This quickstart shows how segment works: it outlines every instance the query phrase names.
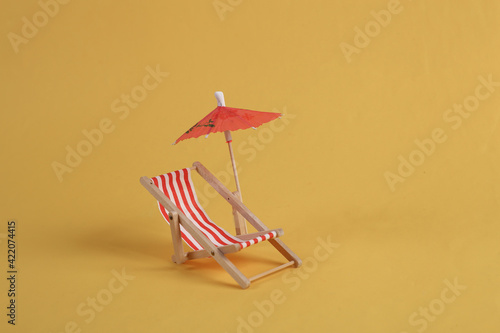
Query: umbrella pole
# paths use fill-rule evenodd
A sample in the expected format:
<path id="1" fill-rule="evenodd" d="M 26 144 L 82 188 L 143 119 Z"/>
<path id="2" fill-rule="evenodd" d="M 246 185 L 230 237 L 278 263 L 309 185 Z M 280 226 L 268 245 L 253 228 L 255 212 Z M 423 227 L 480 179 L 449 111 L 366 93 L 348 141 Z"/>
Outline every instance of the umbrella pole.
<path id="1" fill-rule="evenodd" d="M 233 173 L 235 178 L 237 192 L 232 194 L 236 194 L 238 198 L 242 201 L 242 197 L 241 190 L 239 182 L 237 170 L 235 161 L 232 146 L 232 138 L 231 133 L 228 129 L 224 132 L 226 141 L 228 145 L 229 150 L 233 169 Z M 236 235 L 243 235 L 248 233 L 245 219 L 236 211 L 233 206 L 233 215 L 235 222 Z M 215 94 L 218 106 L 225 106 L 225 101 L 223 93 L 221 91 L 217 91 Z"/>
<path id="2" fill-rule="evenodd" d="M 224 131 L 226 141 L 228 145 L 234 174 L 236 186 L 237 191 L 233 193 L 238 197 L 241 202 L 242 198 L 241 190 L 239 182 L 237 170 L 235 161 L 232 146 L 232 139 L 230 131 Z M 235 221 L 236 235 L 243 235 L 248 233 L 245 219 L 236 211 L 233 206 L 233 216 Z"/>
<path id="3" fill-rule="evenodd" d="M 236 188 L 240 199 L 242 202 L 242 197 L 237 170 L 232 147 L 232 137 L 230 131 L 226 131 L 224 132 L 226 140 L 226 141 L 228 145 L 233 169 L 233 173 L 235 178 Z"/>
<path id="4" fill-rule="evenodd" d="M 232 138 L 231 133 L 229 130 L 225 130 L 227 131 L 224 131 L 226 141 L 228 144 L 231 159 L 236 186 L 239 198 L 242 202 L 242 198 L 240 186 L 237 171 L 234 156 L 231 141 L 232 143 Z M 220 106 L 225 106 L 225 101 L 223 92 L 219 91 L 216 91 L 214 95 L 217 101 L 217 105 Z"/>

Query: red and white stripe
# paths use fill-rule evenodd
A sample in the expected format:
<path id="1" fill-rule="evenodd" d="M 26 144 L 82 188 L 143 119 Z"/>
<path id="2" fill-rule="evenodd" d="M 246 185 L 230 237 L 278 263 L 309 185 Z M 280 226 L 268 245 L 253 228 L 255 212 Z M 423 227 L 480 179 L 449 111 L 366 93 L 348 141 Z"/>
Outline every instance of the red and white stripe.
<path id="1" fill-rule="evenodd" d="M 239 244 L 242 249 L 254 244 L 276 237 L 277 233 L 273 231 L 248 241 L 244 241 L 233 236 L 223 229 L 215 224 L 208 216 L 202 207 L 199 203 L 191 178 L 191 170 L 186 168 L 152 178 L 153 182 L 194 224 L 216 247 L 233 244 Z M 203 248 L 187 230 L 181 225 L 180 227 L 183 240 L 194 250 L 202 250 Z M 158 203 L 160 211 L 165 220 L 169 223 L 168 212 L 160 203 Z"/>

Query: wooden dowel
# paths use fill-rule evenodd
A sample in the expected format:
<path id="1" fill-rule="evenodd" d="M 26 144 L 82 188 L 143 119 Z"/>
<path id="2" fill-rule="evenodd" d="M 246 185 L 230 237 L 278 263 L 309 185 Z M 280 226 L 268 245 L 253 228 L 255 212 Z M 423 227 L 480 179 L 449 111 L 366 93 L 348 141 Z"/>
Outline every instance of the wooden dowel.
<path id="1" fill-rule="evenodd" d="M 294 265 L 294 261 L 290 261 L 286 263 L 274 268 L 261 273 L 249 278 L 250 282 L 252 282 L 256 280 L 271 274 L 281 270 L 290 266 Z"/>

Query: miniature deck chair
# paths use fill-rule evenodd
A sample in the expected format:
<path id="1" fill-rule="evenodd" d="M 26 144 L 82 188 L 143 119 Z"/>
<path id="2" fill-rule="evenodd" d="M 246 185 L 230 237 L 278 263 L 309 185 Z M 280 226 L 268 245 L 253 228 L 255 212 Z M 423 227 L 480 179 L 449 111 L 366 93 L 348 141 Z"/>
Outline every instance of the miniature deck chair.
<path id="1" fill-rule="evenodd" d="M 251 282 L 255 280 L 290 266 L 299 267 L 302 261 L 277 237 L 283 235 L 283 229 L 270 230 L 242 203 L 236 195 L 229 190 L 199 162 L 195 162 L 192 168 L 186 168 L 152 178 L 144 177 L 140 179 L 143 186 L 157 199 L 161 214 L 170 225 L 174 250 L 173 261 L 178 264 L 182 264 L 187 260 L 200 258 L 213 257 L 235 280 L 243 289 L 248 288 Z M 191 170 L 195 170 L 219 193 L 232 205 L 234 209 L 244 217 L 259 232 L 233 236 L 210 220 L 198 201 L 191 178 Z M 234 264 L 224 254 L 237 252 L 252 245 L 267 240 L 289 261 L 284 264 L 252 277 L 248 278 L 240 272 Z M 183 248 L 182 239 L 194 250 L 186 253 Z"/>

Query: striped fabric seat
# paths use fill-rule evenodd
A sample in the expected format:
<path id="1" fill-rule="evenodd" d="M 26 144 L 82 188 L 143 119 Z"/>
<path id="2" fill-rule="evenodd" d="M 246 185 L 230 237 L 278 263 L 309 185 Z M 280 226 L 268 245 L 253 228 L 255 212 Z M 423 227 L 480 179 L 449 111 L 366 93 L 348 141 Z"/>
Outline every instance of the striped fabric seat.
<path id="1" fill-rule="evenodd" d="M 151 178 L 156 186 L 177 206 L 214 245 L 218 247 L 226 245 L 239 244 L 242 249 L 254 244 L 277 237 L 276 231 L 271 231 L 263 235 L 250 240 L 242 240 L 232 235 L 222 228 L 216 225 L 208 216 L 199 203 L 197 197 L 191 178 L 191 169 L 186 168 Z M 182 239 L 194 250 L 203 250 L 203 248 L 189 232 L 180 224 Z M 165 220 L 169 223 L 168 211 L 158 202 L 160 211 Z"/>

